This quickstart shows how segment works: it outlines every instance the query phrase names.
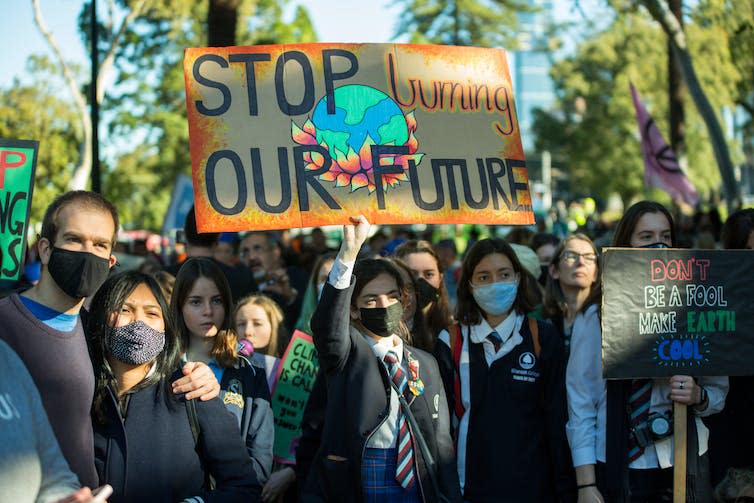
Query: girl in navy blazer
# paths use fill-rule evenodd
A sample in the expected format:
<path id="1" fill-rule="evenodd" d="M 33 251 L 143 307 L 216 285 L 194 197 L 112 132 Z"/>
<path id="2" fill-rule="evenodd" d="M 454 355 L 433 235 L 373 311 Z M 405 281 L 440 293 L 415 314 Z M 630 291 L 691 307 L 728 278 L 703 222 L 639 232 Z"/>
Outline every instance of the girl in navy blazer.
<path id="1" fill-rule="evenodd" d="M 311 322 L 314 340 L 326 379 L 327 402 L 321 443 L 313 461 L 303 494 L 303 501 L 441 502 L 441 495 L 451 501 L 460 501 L 452 442 L 450 437 L 447 404 L 437 364 L 431 355 L 403 343 L 398 334 L 406 329 L 403 321 L 404 281 L 395 266 L 385 261 L 366 259 L 356 262 L 357 255 L 368 234 L 369 224 L 362 215 L 344 227 L 344 240 Z M 401 393 L 408 403 L 434 463 L 434 478 L 430 478 L 430 459 L 424 457 L 418 444 L 416 430 L 406 437 L 407 425 L 389 372 L 406 378 Z"/>

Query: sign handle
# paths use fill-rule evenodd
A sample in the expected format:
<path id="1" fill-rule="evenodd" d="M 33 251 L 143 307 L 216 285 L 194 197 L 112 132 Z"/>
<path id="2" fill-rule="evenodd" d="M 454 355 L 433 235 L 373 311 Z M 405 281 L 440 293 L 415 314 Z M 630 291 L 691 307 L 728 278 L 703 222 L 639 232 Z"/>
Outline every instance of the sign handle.
<path id="1" fill-rule="evenodd" d="M 673 503 L 686 503 L 686 483 L 687 461 L 687 405 L 682 403 L 674 402 L 674 490 Z"/>

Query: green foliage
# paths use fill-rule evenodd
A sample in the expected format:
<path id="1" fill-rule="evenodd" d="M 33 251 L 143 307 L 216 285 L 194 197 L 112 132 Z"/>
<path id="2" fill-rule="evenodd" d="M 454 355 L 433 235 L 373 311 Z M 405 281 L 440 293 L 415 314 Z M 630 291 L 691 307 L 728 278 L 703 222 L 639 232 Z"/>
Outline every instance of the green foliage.
<path id="1" fill-rule="evenodd" d="M 81 127 L 73 106 L 62 98 L 59 83 L 51 74 L 56 68 L 46 57 L 31 57 L 28 64 L 29 74 L 36 78 L 29 84 L 23 84 L 17 80 L 7 89 L 0 89 L 0 137 L 10 139 L 39 140 L 39 156 L 37 161 L 35 183 L 32 204 L 31 222 L 41 222 L 45 210 L 55 197 L 65 190 L 79 156 L 79 150 L 82 139 Z"/>
<path id="2" fill-rule="evenodd" d="M 435 43 L 435 44 L 514 48 L 516 44 L 515 36 L 518 28 L 517 13 L 526 12 L 533 12 L 537 9 L 530 6 L 531 2 L 512 0 L 395 0 L 395 3 L 403 6 L 403 11 L 396 26 L 395 37 L 410 34 L 410 43 Z"/>
<path id="3" fill-rule="evenodd" d="M 185 2 L 181 0 L 151 1 L 147 10 L 128 29 L 118 50 L 116 62 L 117 76 L 115 85 L 108 94 L 102 108 L 112 115 L 108 127 L 112 139 L 128 142 L 130 148 L 116 160 L 113 170 L 103 178 L 106 193 L 120 210 L 125 227 L 159 230 L 168 205 L 171 192 L 178 174 L 191 174 L 183 69 L 183 52 L 185 47 L 202 47 L 206 45 L 207 2 Z M 317 40 L 307 11 L 299 6 L 291 23 L 283 20 L 284 3 L 273 0 L 243 0 L 239 6 L 239 19 L 236 36 L 239 45 L 308 42 Z M 127 2 L 122 0 L 122 6 L 126 8 Z"/>
<path id="4" fill-rule="evenodd" d="M 572 190 L 606 197 L 611 193 L 617 193 L 626 201 L 643 193 L 643 165 L 639 135 L 628 83 L 633 81 L 663 135 L 668 139 L 667 54 L 667 39 L 659 26 L 643 11 L 625 8 L 608 27 L 579 45 L 574 54 L 556 63 L 551 72 L 558 97 L 558 109 L 553 113 L 537 112 L 533 127 L 537 140 L 537 148 L 551 150 L 556 164 L 561 164 L 569 174 Z M 687 23 L 686 30 L 697 73 L 704 88 L 716 110 L 733 105 L 740 75 L 732 63 L 727 47 L 725 31 L 718 26 Z M 720 178 L 704 124 L 698 114 L 691 99 L 686 97 L 686 137 L 689 177 L 702 194 L 719 187 Z"/>

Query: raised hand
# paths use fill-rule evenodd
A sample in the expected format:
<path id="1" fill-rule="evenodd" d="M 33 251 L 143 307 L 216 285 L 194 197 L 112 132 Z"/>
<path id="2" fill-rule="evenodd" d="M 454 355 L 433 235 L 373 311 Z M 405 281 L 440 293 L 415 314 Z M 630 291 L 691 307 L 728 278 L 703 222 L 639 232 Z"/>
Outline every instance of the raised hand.
<path id="1" fill-rule="evenodd" d="M 368 237 L 371 226 L 364 215 L 359 215 L 358 217 L 350 216 L 350 223 L 343 226 L 343 241 L 339 252 L 342 261 L 347 262 L 353 262 L 357 259 L 360 249 Z"/>

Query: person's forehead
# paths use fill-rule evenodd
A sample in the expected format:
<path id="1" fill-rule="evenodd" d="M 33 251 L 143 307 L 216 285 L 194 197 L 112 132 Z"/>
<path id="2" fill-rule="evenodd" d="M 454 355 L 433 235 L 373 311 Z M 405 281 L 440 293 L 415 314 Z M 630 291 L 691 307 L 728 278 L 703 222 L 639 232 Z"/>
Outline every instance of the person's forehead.
<path id="1" fill-rule="evenodd" d="M 406 256 L 405 258 L 410 267 L 415 268 L 422 269 L 433 269 L 437 267 L 436 260 L 430 253 L 426 252 L 419 252 L 415 253 L 412 253 Z"/>
<path id="2" fill-rule="evenodd" d="M 242 242 L 243 246 L 266 245 L 267 240 L 265 235 L 259 234 L 251 234 L 244 237 Z"/>
<path id="3" fill-rule="evenodd" d="M 661 213 L 653 213 L 646 213 L 640 217 L 634 230 L 635 233 L 646 231 L 670 231 L 670 224 L 666 216 Z"/>
<path id="4" fill-rule="evenodd" d="M 564 249 L 566 251 L 589 252 L 593 252 L 592 246 L 587 242 L 583 240 L 579 239 L 573 239 L 567 243 Z"/>
<path id="5" fill-rule="evenodd" d="M 512 268 L 513 266 L 511 260 L 505 255 L 501 253 L 493 253 L 487 255 L 481 259 L 474 269 L 474 272 L 483 271 L 492 271 L 504 268 Z"/>
<path id="6" fill-rule="evenodd" d="M 69 232 L 85 233 L 111 240 L 115 232 L 115 224 L 111 214 L 107 211 L 100 209 L 74 204 L 70 204 L 62 207 L 57 216 L 56 222 L 59 235 Z"/>
<path id="7" fill-rule="evenodd" d="M 199 277 L 195 282 L 189 293 L 190 296 L 214 296 L 220 294 L 218 287 L 212 279 L 205 277 Z"/>
<path id="8" fill-rule="evenodd" d="M 398 289 L 397 282 L 394 277 L 386 273 L 381 273 L 376 277 L 365 285 L 360 294 L 360 297 L 372 295 L 381 295 L 390 293 Z"/>

